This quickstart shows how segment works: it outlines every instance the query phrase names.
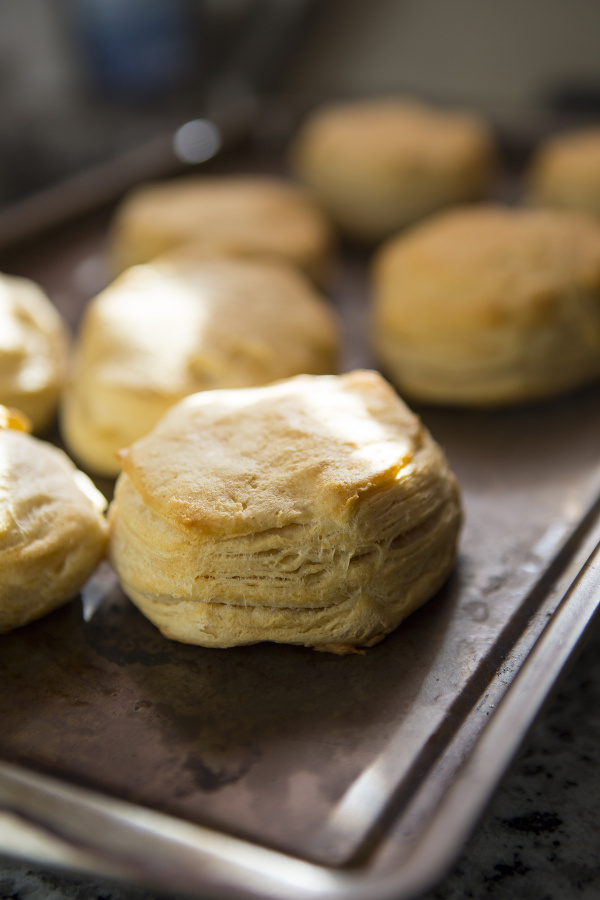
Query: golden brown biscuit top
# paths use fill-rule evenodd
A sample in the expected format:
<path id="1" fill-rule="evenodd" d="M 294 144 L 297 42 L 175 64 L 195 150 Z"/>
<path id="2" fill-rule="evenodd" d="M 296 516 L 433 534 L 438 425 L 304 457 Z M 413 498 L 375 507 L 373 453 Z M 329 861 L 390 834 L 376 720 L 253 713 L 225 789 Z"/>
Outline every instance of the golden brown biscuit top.
<path id="1" fill-rule="evenodd" d="M 225 252 L 268 253 L 301 258 L 312 254 L 316 243 L 328 248 L 332 241 L 330 226 L 306 190 L 282 179 L 263 176 L 200 176 L 192 175 L 179 179 L 147 184 L 133 190 L 125 199 L 116 217 L 113 240 L 116 244 L 120 239 L 120 234 L 129 235 L 157 230 L 166 235 L 162 249 L 189 241 L 201 241 L 204 246 Z"/>
<path id="2" fill-rule="evenodd" d="M 47 385 L 63 379 L 66 373 L 67 331 L 58 312 L 38 285 L 28 279 L 0 274 L 0 393 L 31 393 L 43 390 Z"/>
<path id="3" fill-rule="evenodd" d="M 227 259 L 198 260 L 175 254 L 171 263 L 167 260 L 129 269 L 95 299 L 88 308 L 81 332 L 80 350 L 97 380 L 148 392 L 182 393 L 222 386 L 235 387 L 282 378 L 291 371 L 331 371 L 338 342 L 336 321 L 322 298 L 298 271 L 282 263 Z"/>
<path id="4" fill-rule="evenodd" d="M 540 148 L 534 159 L 534 176 L 550 179 L 564 174 L 578 181 L 591 181 L 596 184 L 600 183 L 600 127 L 596 127 L 557 135 L 547 140 Z"/>
<path id="5" fill-rule="evenodd" d="M 191 395 L 169 411 L 153 432 L 123 452 L 123 468 L 147 506 L 173 524 L 205 534 L 243 534 L 323 519 L 325 528 L 333 521 L 345 521 L 359 496 L 380 490 L 411 473 L 411 459 L 422 441 L 423 427 L 378 373 L 358 371 L 341 376 L 299 376 L 267 387 L 216 391 Z"/>
<path id="6" fill-rule="evenodd" d="M 457 210 L 436 216 L 405 234 L 388 241 L 375 260 L 375 278 L 380 288 L 379 301 L 382 318 L 409 333 L 448 331 L 456 327 L 462 331 L 501 324 L 507 320 L 534 323 L 576 291 L 600 290 L 600 224 L 587 215 L 563 211 L 506 208 L 488 205 Z"/>
<path id="7" fill-rule="evenodd" d="M 394 169 L 401 165 L 412 167 L 417 173 L 421 168 L 453 169 L 456 164 L 461 165 L 475 153 L 491 149 L 491 137 L 487 125 L 477 116 L 469 113 L 441 111 L 413 101 L 389 98 L 384 100 L 343 103 L 327 106 L 317 110 L 309 117 L 299 131 L 296 144 L 292 148 L 292 157 L 308 152 L 319 156 L 324 163 L 328 158 L 334 168 L 351 160 L 356 164 L 363 162 L 370 167 L 377 165 Z"/>

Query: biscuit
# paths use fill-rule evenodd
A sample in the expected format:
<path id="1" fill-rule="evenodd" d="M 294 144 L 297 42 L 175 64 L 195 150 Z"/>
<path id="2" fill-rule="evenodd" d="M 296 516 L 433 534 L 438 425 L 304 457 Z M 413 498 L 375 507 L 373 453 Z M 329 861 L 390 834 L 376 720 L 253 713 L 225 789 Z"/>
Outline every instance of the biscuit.
<path id="1" fill-rule="evenodd" d="M 35 432 L 43 431 L 49 424 L 56 410 L 61 391 L 67 379 L 69 344 L 68 331 L 59 313 L 39 286 L 28 279 L 0 274 L 0 404 L 21 409 L 31 419 Z"/>
<path id="2" fill-rule="evenodd" d="M 402 227 L 445 206 L 481 197 L 488 185 L 494 169 L 494 146 L 490 130 L 483 120 L 472 114 L 442 111 L 416 102 L 392 98 L 330 105 L 315 110 L 300 128 L 290 148 L 291 166 L 296 175 L 313 190 L 325 210 L 348 236 L 357 240 L 373 242 L 386 237 Z"/>
<path id="3" fill-rule="evenodd" d="M 65 442 L 74 456 L 88 469 L 110 477 L 121 469 L 115 452 L 147 433 L 171 405 L 190 393 L 217 388 L 259 385 L 300 373 L 322 374 L 336 371 L 339 341 L 337 321 L 324 300 L 298 271 L 282 263 L 228 259 L 196 261 L 183 257 L 131 268 L 92 301 L 85 312 L 75 349 L 72 382 L 66 391 L 61 412 L 61 428 Z"/>
<path id="4" fill-rule="evenodd" d="M 407 397 L 433 403 L 482 406 L 520 402 L 557 394 L 585 383 L 600 375 L 600 223 L 588 216 L 572 212 L 483 206 L 444 213 L 389 241 L 376 256 L 373 271 L 374 293 L 373 335 L 375 352 L 385 371 Z"/>
<path id="5" fill-rule="evenodd" d="M 151 433 L 123 453 L 123 467 L 109 513 L 112 531 L 110 554 L 124 591 L 165 636 L 188 643 L 220 648 L 265 641 L 298 644 L 343 654 L 377 643 L 440 588 L 454 565 L 461 514 L 457 485 L 441 450 L 417 418 L 377 373 L 357 371 L 339 376 L 300 376 L 264 387 L 207 392 L 190 396 L 173 407 Z"/>
<path id="6" fill-rule="evenodd" d="M 0 410 L 0 451 L 2 462 L 0 479 L 0 633 L 5 633 L 44 615 L 73 598 L 93 572 L 105 553 L 108 538 L 107 525 L 103 512 L 107 502 L 83 472 L 78 471 L 63 451 L 26 433 L 19 418 Z"/>
<path id="7" fill-rule="evenodd" d="M 600 128 L 596 127 L 558 135 L 542 143 L 533 158 L 528 172 L 529 192 L 529 200 L 536 205 L 579 210 L 600 216 Z"/>
<path id="8" fill-rule="evenodd" d="M 272 258 L 293 264 L 318 283 L 326 281 L 331 268 L 333 245 L 333 234 L 330 224 L 305 189 L 278 178 L 262 176 L 193 176 L 142 185 L 127 195 L 115 215 L 108 243 L 116 275 L 134 265 L 146 262 L 182 244 L 193 244 L 200 255 L 208 253 L 248 257 Z"/>

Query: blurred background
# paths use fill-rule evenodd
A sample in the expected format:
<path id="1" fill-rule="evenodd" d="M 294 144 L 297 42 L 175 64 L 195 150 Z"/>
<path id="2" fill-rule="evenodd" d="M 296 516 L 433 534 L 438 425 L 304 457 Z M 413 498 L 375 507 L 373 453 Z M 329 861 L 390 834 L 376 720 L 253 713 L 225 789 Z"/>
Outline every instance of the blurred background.
<path id="1" fill-rule="evenodd" d="M 406 92 L 445 105 L 474 107 L 488 114 L 513 144 L 527 146 L 539 131 L 600 117 L 600 4 L 594 0 L 505 0 L 501 3 L 477 0 L 29 0 L 0 0 L 0 206 L 6 206 L 95 163 L 104 162 L 192 118 L 216 114 L 251 132 L 259 147 L 284 141 L 302 109 L 323 99 Z"/>

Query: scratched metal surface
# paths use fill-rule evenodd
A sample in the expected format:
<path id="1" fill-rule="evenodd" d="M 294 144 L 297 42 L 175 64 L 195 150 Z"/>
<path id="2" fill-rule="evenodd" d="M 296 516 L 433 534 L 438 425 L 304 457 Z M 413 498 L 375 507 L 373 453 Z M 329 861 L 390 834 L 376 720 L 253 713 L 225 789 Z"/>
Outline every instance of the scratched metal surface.
<path id="1" fill-rule="evenodd" d="M 441 593 L 366 656 L 336 657 L 300 648 L 265 644 L 222 651 L 179 645 L 164 639 L 115 588 L 87 622 L 79 599 L 45 619 L 0 639 L 0 759 L 194 822 L 331 865 L 357 858 L 392 799 L 394 827 L 403 822 L 394 850 L 396 858 L 435 812 L 435 804 L 482 731 L 493 708 L 486 695 L 498 702 L 560 598 L 550 590 L 576 546 L 581 522 L 594 520 L 600 487 L 600 387 L 594 386 L 555 401 L 510 411 L 476 413 L 423 408 L 418 410 L 447 453 L 462 485 L 466 519 L 456 571 Z M 107 278 L 103 246 L 105 221 L 101 216 L 0 261 L 5 269 L 39 279 L 74 326 L 85 301 Z M 343 317 L 347 350 L 345 368 L 369 364 L 367 256 L 348 255 L 339 275 L 333 298 Z M 385 782 L 356 809 L 352 805 L 367 774 L 384 763 Z M 416 810 L 412 798 L 426 786 L 430 803 Z M 386 826 L 382 826 L 377 840 L 385 842 Z"/>

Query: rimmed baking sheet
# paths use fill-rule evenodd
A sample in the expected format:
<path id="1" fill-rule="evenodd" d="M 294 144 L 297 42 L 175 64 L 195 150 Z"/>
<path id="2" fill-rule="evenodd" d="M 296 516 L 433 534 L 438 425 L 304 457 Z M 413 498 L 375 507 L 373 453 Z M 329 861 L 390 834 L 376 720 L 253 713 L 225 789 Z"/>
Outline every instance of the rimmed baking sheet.
<path id="1" fill-rule="evenodd" d="M 447 453 L 462 486 L 466 518 L 457 570 L 439 595 L 366 656 L 335 657 L 300 648 L 265 644 L 223 651 L 179 645 L 162 638 L 108 579 L 100 603 L 85 606 L 80 599 L 40 621 L 0 639 L 0 806 L 22 814 L 90 852 L 94 867 L 124 866 L 125 871 L 167 888 L 222 891 L 229 897 L 260 891 L 269 896 L 406 896 L 423 889 L 458 848 L 457 837 L 468 829 L 560 670 L 592 616 L 598 579 L 593 553 L 599 539 L 600 455 L 600 387 L 594 386 L 557 400 L 516 410 L 475 412 L 421 408 L 417 410 Z M 100 216 L 47 237 L 0 262 L 6 270 L 31 275 L 43 284 L 73 325 L 84 303 L 107 279 L 104 250 L 106 219 Z M 345 367 L 369 366 L 367 256 L 347 254 L 333 296 L 344 323 L 347 348 Z M 519 672 L 525 677 L 534 646 L 541 656 L 535 690 L 524 700 L 503 699 Z M 495 720 L 504 722 L 486 765 L 478 757 Z M 455 829 L 429 846 L 453 801 Z M 478 791 L 462 776 L 479 760 Z M 428 845 L 429 863 L 417 878 L 415 863 Z M 117 829 L 119 842 L 106 837 L 109 828 Z M 168 861 L 180 860 L 179 875 Z"/>

